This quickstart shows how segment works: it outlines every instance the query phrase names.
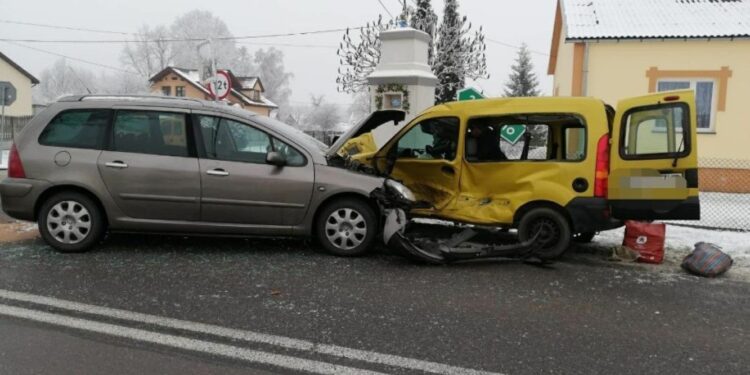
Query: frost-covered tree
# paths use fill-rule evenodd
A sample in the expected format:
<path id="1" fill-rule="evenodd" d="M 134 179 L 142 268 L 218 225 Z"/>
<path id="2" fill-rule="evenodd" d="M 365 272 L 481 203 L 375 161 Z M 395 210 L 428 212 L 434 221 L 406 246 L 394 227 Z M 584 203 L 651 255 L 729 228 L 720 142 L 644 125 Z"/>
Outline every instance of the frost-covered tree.
<path id="1" fill-rule="evenodd" d="M 367 89 L 367 77 L 373 72 L 380 60 L 380 32 L 389 28 L 391 24 L 383 23 L 382 14 L 376 21 L 368 23 L 366 26 L 360 29 L 358 37 L 352 38 L 352 30 L 347 29 L 337 51 L 337 55 L 339 56 L 340 64 L 338 71 L 337 83 L 339 91 L 349 93 L 356 93 Z"/>
<path id="2" fill-rule="evenodd" d="M 410 25 L 412 28 L 423 31 L 430 35 L 432 38 L 429 45 L 428 56 L 428 62 L 432 67 L 435 52 L 434 49 L 434 41 L 437 33 L 438 17 L 432 8 L 430 0 L 417 0 L 416 4 L 416 8 L 411 18 Z"/>
<path id="3" fill-rule="evenodd" d="M 55 61 L 51 67 L 43 70 L 40 76 L 40 84 L 34 87 L 33 95 L 35 102 L 44 103 L 54 102 L 62 96 L 84 94 L 95 94 L 100 92 L 97 86 L 97 80 L 95 74 L 88 69 L 71 66 L 64 57 Z"/>
<path id="4" fill-rule="evenodd" d="M 152 28 L 147 25 L 143 25 L 137 32 L 135 36 L 135 40 L 131 43 L 126 44 L 121 53 L 120 59 L 122 64 L 129 69 L 140 74 L 142 77 L 149 77 L 172 64 L 176 51 L 175 45 L 171 40 L 172 37 L 168 28 L 162 25 Z"/>
<path id="5" fill-rule="evenodd" d="M 443 18 L 438 30 L 438 39 L 436 45 L 436 53 L 433 70 L 439 81 L 435 96 L 436 102 L 441 103 L 455 100 L 457 91 L 465 86 L 465 82 L 467 78 L 473 79 L 488 78 L 486 63 L 484 36 L 481 27 L 471 36 L 471 24 L 467 22 L 467 18 L 458 14 L 458 0 L 446 0 Z"/>
<path id="6" fill-rule="evenodd" d="M 292 93 L 291 87 L 289 87 L 293 74 L 286 71 L 284 65 L 284 55 L 282 51 L 272 47 L 267 49 L 261 49 L 255 52 L 254 59 L 256 75 L 260 76 L 265 90 L 264 95 L 279 106 L 279 118 L 284 118 L 288 113 L 289 99 Z"/>
<path id="7" fill-rule="evenodd" d="M 471 36 L 471 25 L 466 23 L 466 17 L 461 18 L 457 12 L 457 0 L 446 1 L 446 16 L 438 29 L 438 18 L 431 6 L 430 0 L 417 0 L 416 8 L 411 8 L 405 1 L 402 13 L 398 17 L 398 21 L 404 21 L 413 28 L 427 32 L 433 39 L 430 44 L 428 60 L 435 75 L 442 74 L 444 79 L 440 81 L 438 92 L 454 92 L 467 78 L 475 79 L 487 78 L 484 38 L 481 28 Z M 337 52 L 340 59 L 339 75 L 337 79 L 339 91 L 353 93 L 364 91 L 367 87 L 367 79 L 381 59 L 379 33 L 395 26 L 392 22 L 383 22 L 381 14 L 378 20 L 361 29 L 358 36 L 353 36 L 351 31 L 347 30 Z M 443 58 L 442 65 L 438 66 L 437 56 L 442 54 Z M 437 29 L 445 31 L 440 34 Z M 448 38 L 441 43 L 443 37 Z"/>
<path id="8" fill-rule="evenodd" d="M 504 95 L 507 97 L 521 97 L 538 96 L 539 94 L 537 77 L 533 71 L 533 65 L 531 61 L 531 56 L 525 42 L 518 51 L 518 55 L 513 66 L 511 67 L 512 71 L 509 76 L 509 80 L 506 84 Z"/>
<path id="9" fill-rule="evenodd" d="M 332 103 L 327 103 L 323 95 L 316 96 L 311 94 L 311 104 L 308 112 L 303 116 L 305 125 L 308 129 L 323 130 L 330 130 L 335 128 L 342 120 L 341 112 L 339 110 L 338 106 Z"/>

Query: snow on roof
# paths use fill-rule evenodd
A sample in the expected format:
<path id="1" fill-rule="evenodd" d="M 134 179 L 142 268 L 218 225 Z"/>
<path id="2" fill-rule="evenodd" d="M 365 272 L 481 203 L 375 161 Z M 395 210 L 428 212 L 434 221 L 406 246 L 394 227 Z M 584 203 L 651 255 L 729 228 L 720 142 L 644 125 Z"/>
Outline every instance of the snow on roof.
<path id="1" fill-rule="evenodd" d="M 750 0 L 560 0 L 563 12 L 564 22 L 567 29 L 566 40 L 603 39 L 679 38 L 717 38 L 750 37 Z"/>
<path id="2" fill-rule="evenodd" d="M 242 86 L 242 89 L 253 89 L 258 81 L 258 77 L 237 77 L 237 78 L 240 82 Z"/>
<path id="3" fill-rule="evenodd" d="M 261 100 L 257 101 L 252 99 L 238 90 L 232 88 L 231 91 L 233 95 L 239 98 L 244 102 L 251 105 L 258 106 L 274 108 L 278 108 L 278 106 L 263 96 L 260 96 Z"/>

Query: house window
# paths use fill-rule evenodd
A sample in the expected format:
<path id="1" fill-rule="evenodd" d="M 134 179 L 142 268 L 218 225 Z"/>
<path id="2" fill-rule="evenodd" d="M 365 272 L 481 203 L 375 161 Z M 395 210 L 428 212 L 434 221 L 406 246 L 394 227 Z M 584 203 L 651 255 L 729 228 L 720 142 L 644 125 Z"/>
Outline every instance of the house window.
<path id="1" fill-rule="evenodd" d="M 163 86 L 161 89 L 163 95 L 166 96 L 170 96 L 171 94 L 171 86 Z"/>
<path id="2" fill-rule="evenodd" d="M 717 86 L 714 80 L 708 79 L 670 79 L 658 81 L 657 90 L 662 91 L 692 89 L 695 93 L 697 109 L 697 126 L 699 131 L 709 132 L 714 130 L 713 122 L 716 111 L 716 96 L 715 91 Z"/>
<path id="3" fill-rule="evenodd" d="M 183 86 L 177 86 L 175 89 L 175 96 L 180 97 L 184 97 L 185 95 L 185 87 Z"/>

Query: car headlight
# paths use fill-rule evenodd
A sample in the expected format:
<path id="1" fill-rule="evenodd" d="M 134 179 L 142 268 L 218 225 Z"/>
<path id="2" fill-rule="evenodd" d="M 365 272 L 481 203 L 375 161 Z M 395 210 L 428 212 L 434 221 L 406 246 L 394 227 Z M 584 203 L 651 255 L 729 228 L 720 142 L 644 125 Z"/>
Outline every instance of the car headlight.
<path id="1" fill-rule="evenodd" d="M 388 179 L 385 184 L 392 191 L 398 194 L 401 198 L 411 202 L 415 202 L 416 198 L 413 192 L 408 188 L 402 184 L 394 180 Z"/>

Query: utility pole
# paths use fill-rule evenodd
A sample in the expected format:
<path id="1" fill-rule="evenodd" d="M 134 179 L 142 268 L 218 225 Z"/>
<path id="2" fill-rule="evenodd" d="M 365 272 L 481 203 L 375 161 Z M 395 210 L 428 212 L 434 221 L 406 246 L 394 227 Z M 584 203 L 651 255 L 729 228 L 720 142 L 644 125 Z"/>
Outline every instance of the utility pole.
<path id="1" fill-rule="evenodd" d="M 218 72 L 216 66 L 215 52 L 213 44 L 213 38 L 208 38 L 202 43 L 198 44 L 198 49 L 199 49 L 207 44 L 209 47 L 209 52 L 211 63 L 211 69 L 212 77 L 209 78 L 209 85 L 214 85 L 212 92 L 216 92 L 215 87 L 216 86 L 215 82 L 217 75 L 218 77 Z M 214 101 L 218 101 L 218 96 L 214 93 L 212 96 Z"/>

